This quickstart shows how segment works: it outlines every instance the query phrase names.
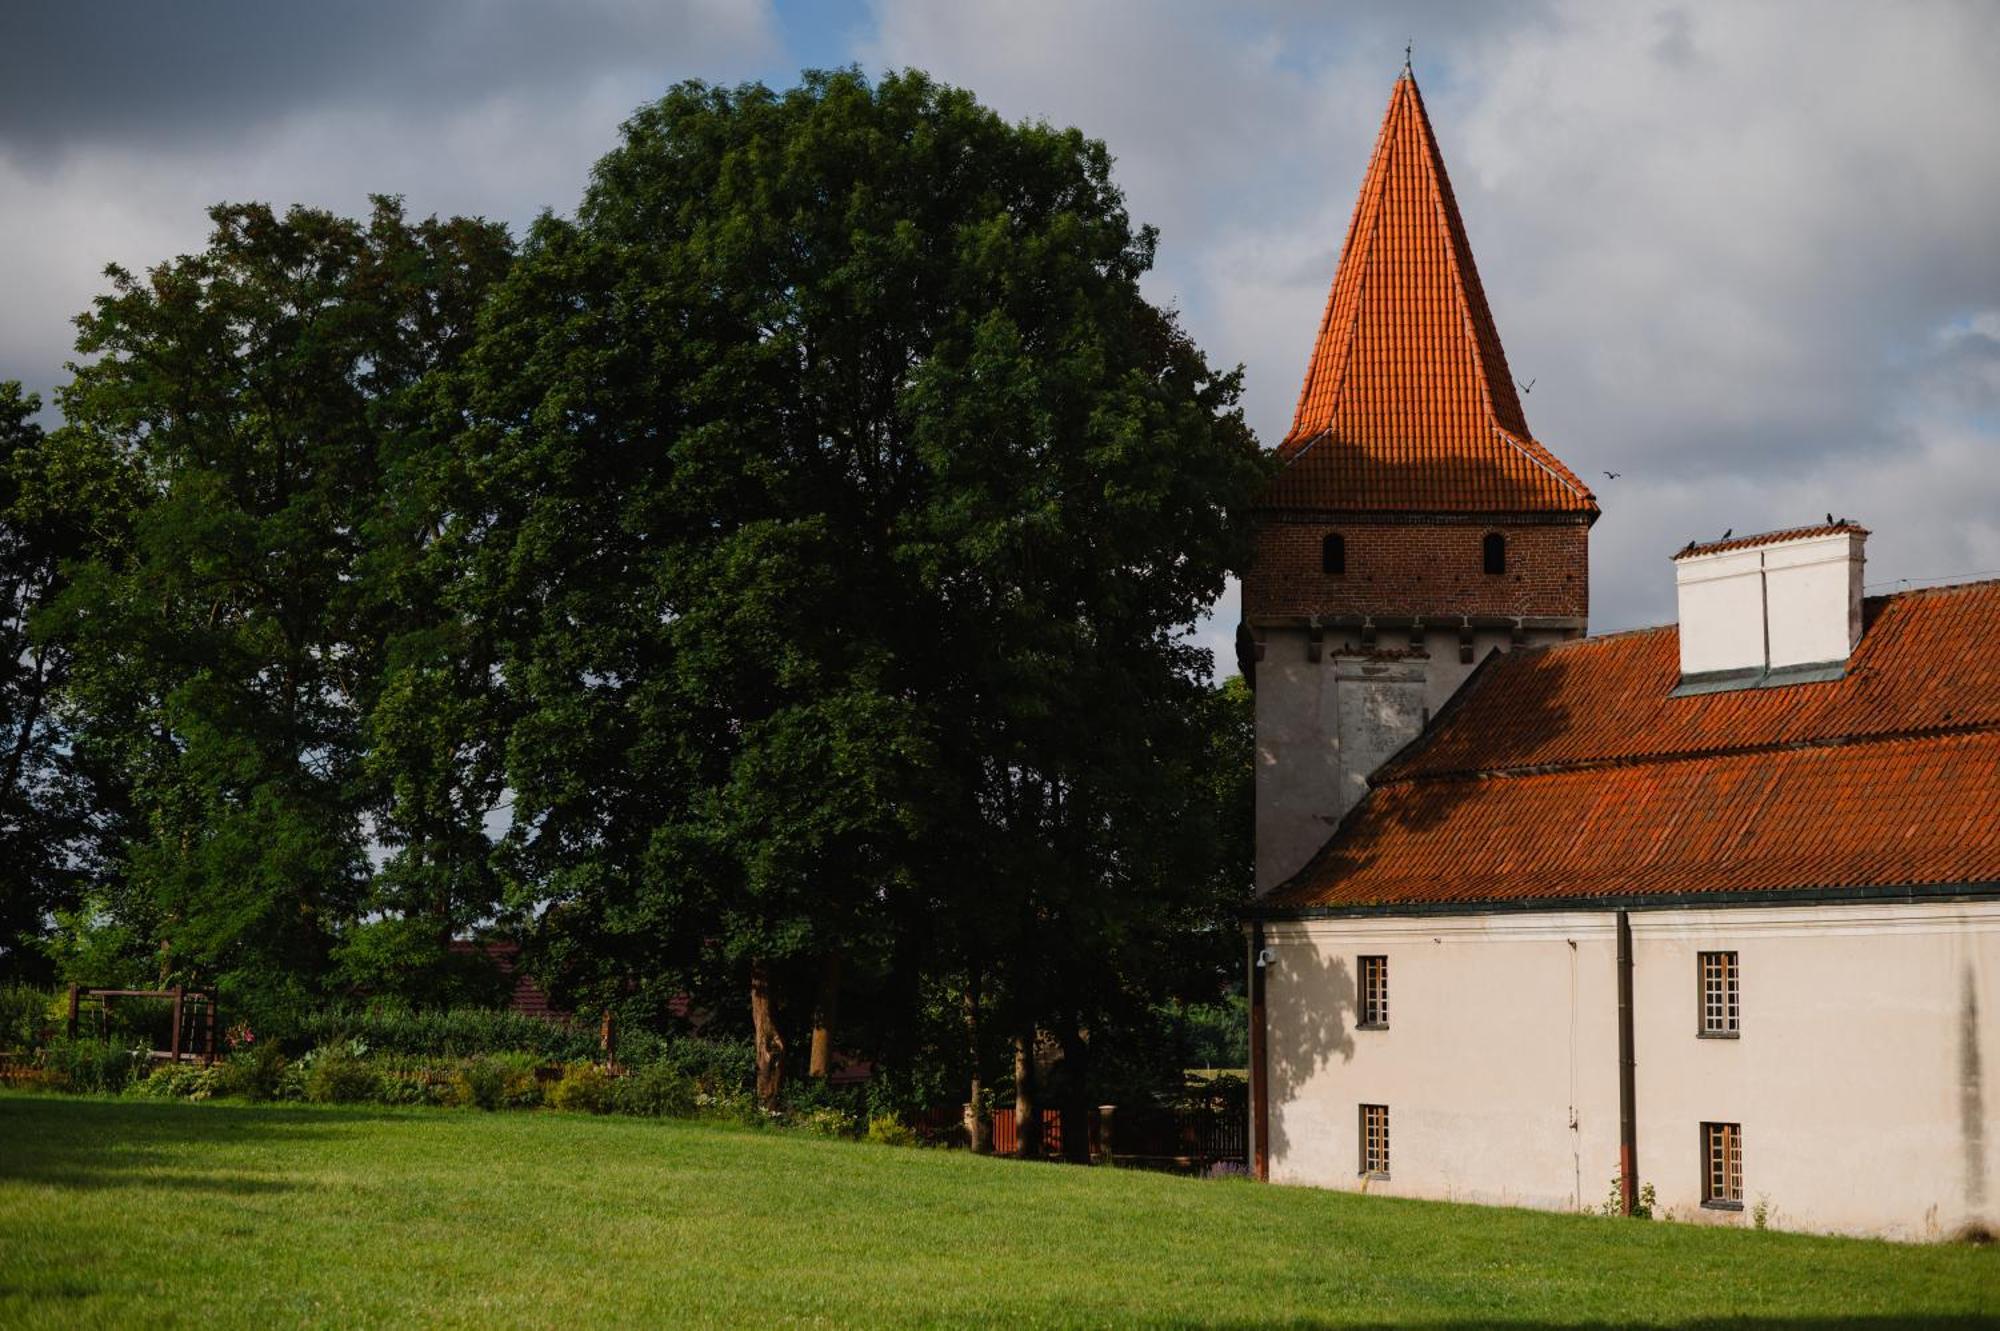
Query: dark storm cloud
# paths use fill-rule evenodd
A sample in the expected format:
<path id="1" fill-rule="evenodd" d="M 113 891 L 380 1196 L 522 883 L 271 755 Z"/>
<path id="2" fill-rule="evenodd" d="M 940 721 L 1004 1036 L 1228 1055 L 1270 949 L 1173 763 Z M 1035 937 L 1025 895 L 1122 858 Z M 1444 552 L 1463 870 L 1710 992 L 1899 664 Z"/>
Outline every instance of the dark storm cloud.
<path id="1" fill-rule="evenodd" d="M 706 44 L 718 22 L 730 23 L 720 6 L 674 3 L 540 3 L 533 0 L 354 0 L 317 3 L 233 0 L 105 0 L 101 3 L 22 4 L 9 7 L 0 44 L 0 151 L 42 166 L 78 147 L 112 144 L 171 150 L 212 146 L 255 133 L 275 117 L 300 115 L 331 106 L 392 108 L 415 119 L 439 107 L 499 95 L 537 98 L 620 69 L 674 66 L 676 52 Z"/>

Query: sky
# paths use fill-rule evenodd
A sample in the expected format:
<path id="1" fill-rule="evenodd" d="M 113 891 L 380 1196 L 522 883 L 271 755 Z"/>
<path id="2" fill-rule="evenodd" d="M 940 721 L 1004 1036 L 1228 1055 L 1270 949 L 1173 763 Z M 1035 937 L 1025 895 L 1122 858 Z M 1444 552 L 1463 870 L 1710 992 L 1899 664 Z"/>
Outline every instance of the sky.
<path id="1" fill-rule="evenodd" d="M 958 0 L 567 0 L 350 0 L 336 5 L 237 0 L 77 2 L 10 8 L 0 40 L 0 373 L 48 397 L 65 378 L 75 315 L 102 289 L 106 262 L 139 269 L 203 245 L 207 204 L 251 199 L 364 213 L 369 192 L 403 194 L 412 213 L 476 213 L 521 228 L 544 208 L 567 213 L 627 114 L 682 79 L 790 85 L 804 67 L 919 68 L 968 89 L 1008 118 L 1077 126 L 1110 145 L 1131 213 L 1162 232 L 1148 296 L 1177 308 L 1213 363 L 1244 365 L 1248 420 L 1267 445 L 1285 434 L 1358 184 L 1407 41 L 1450 176 L 1533 431 L 1595 488 L 1605 510 L 1592 535 L 1592 631 L 1665 623 L 1675 616 L 1669 554 L 1687 541 L 1848 515 L 1869 526 L 1869 589 L 2000 573 L 2000 86 L 2000 4 L 1914 0 L 1901 4 L 1504 0 L 1366 5 L 1307 0 Z M 1233 587 L 1199 631 L 1227 669 L 1236 605 Z"/>

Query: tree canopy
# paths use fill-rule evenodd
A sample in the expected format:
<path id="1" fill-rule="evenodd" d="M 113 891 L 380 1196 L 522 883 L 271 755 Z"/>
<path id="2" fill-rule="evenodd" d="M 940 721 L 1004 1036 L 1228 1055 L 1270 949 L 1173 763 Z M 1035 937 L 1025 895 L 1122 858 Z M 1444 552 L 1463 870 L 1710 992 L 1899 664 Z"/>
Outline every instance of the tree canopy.
<path id="1" fill-rule="evenodd" d="M 794 1059 L 820 1074 L 835 1044 L 894 1072 L 920 1066 L 978 1077 L 1012 1048 L 1024 1087 L 1058 1049 L 1064 1094 L 1081 1096 L 1109 1038 L 1171 999 L 1213 998 L 1232 960 L 1228 921 L 1247 888 L 1247 713 L 1241 692 L 1217 691 L 1190 630 L 1245 555 L 1245 513 L 1266 465 L 1236 405 L 1239 389 L 1141 289 L 1158 237 L 1128 218 L 1106 147 L 1073 129 L 1013 123 L 922 74 L 811 73 L 792 90 L 684 84 L 632 116 L 571 217 L 542 216 L 515 253 L 499 228 L 466 219 L 412 223 L 386 198 L 365 223 L 304 209 L 218 208 L 210 248 L 136 278 L 122 271 L 80 325 L 85 364 L 61 400 L 66 424 L 30 451 L 93 461 L 105 478 L 94 531 L 40 632 L 76 657 L 66 688 L 78 752 L 105 755 L 131 800 L 117 869 L 74 919 L 112 932 L 128 961 L 234 976 L 239 989 L 336 984 L 435 996 L 449 938 L 479 922 L 511 921 L 541 974 L 569 1001 L 657 1019 L 679 995 L 745 1014 L 769 1097 Z"/>

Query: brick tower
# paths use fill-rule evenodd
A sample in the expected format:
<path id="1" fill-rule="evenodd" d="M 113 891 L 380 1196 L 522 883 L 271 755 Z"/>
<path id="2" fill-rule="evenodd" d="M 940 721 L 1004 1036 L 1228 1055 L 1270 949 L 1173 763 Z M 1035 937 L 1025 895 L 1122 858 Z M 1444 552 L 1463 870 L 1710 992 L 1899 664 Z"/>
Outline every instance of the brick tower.
<path id="1" fill-rule="evenodd" d="M 1599 511 L 1590 489 L 1531 434 L 1482 290 L 1465 232 L 1417 85 L 1407 68 L 1395 84 L 1345 241 L 1291 429 L 1278 449 L 1282 467 L 1261 503 L 1255 562 L 1244 580 L 1239 652 L 1256 694 L 1258 889 L 1276 886 L 1302 866 L 1366 789 L 1368 774 L 1417 734 L 1488 652 L 1580 636 L 1587 626 L 1587 534 Z"/>

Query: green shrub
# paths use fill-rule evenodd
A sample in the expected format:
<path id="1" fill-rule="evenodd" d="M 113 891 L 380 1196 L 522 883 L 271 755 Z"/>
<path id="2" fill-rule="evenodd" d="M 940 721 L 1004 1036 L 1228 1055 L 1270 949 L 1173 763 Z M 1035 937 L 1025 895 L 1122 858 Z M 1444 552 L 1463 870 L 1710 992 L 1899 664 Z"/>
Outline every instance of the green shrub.
<path id="1" fill-rule="evenodd" d="M 327 1046 L 358 1039 L 379 1053 L 436 1058 L 461 1059 L 508 1053 L 526 1053 L 543 1062 L 588 1060 L 599 1054 L 599 1038 L 595 1030 L 560 1025 L 504 1009 L 464 1007 L 421 1011 L 397 1005 L 378 1004 L 367 1007 L 333 1006 L 303 1016 L 297 1020 L 296 1038 L 314 1046 Z"/>
<path id="2" fill-rule="evenodd" d="M 376 1071 L 364 1058 L 346 1050 L 338 1049 L 321 1053 L 306 1071 L 304 1098 L 315 1103 L 357 1103 L 375 1098 L 380 1088 L 380 1080 Z"/>
<path id="3" fill-rule="evenodd" d="M 47 1073 L 49 1084 L 80 1093 L 118 1093 L 132 1080 L 143 1053 L 136 1058 L 133 1051 L 114 1041 L 83 1037 L 72 1040 L 66 1036 L 58 1036 L 49 1042 L 40 1055 L 40 1064 Z"/>
<path id="4" fill-rule="evenodd" d="M 885 1115 L 879 1115 L 870 1119 L 866 1135 L 868 1141 L 888 1146 L 909 1147 L 919 1145 L 919 1139 L 916 1132 L 896 1118 Z"/>
<path id="5" fill-rule="evenodd" d="M 806 1110 L 793 1116 L 791 1120 L 792 1124 L 815 1135 L 833 1138 L 851 1137 L 856 1135 L 856 1117 L 852 1112 L 833 1106 L 822 1106 Z"/>
<path id="6" fill-rule="evenodd" d="M 732 1092 L 747 1091 L 754 1085 L 755 1057 L 749 1041 L 722 1042 L 681 1035 L 660 1037 L 649 1032 L 632 1032 L 620 1038 L 619 1059 L 635 1069 L 660 1065 L 670 1068 L 695 1085 L 699 1091 L 714 1096 L 729 1096 Z"/>
<path id="7" fill-rule="evenodd" d="M 508 1087 L 509 1070 L 495 1058 L 477 1058 L 468 1061 L 459 1068 L 453 1078 L 455 1101 L 459 1105 L 493 1111 L 501 1107 Z"/>
<path id="8" fill-rule="evenodd" d="M 261 1043 L 231 1055 L 220 1067 L 218 1094 L 256 1101 L 286 1098 L 302 1098 L 302 1087 L 287 1087 L 288 1062 L 276 1045 L 271 1043 Z M 291 1078 L 296 1079 L 300 1075 L 294 1072 Z"/>
<path id="9" fill-rule="evenodd" d="M 611 1080 L 600 1066 L 590 1063 L 574 1063 L 567 1066 L 562 1077 L 549 1092 L 548 1101 L 555 1109 L 567 1112 L 602 1114 L 611 1109 Z"/>
<path id="10" fill-rule="evenodd" d="M 23 986 L 0 987 L 0 1050 L 17 1051 L 39 1048 L 60 1029 L 55 1012 L 67 1001 L 47 991 Z"/>
<path id="11" fill-rule="evenodd" d="M 126 1094 L 155 1099 L 180 1099 L 194 1101 L 208 1100 L 217 1094 L 222 1080 L 222 1069 L 220 1065 L 206 1067 L 187 1063 L 163 1063 L 154 1067 L 149 1075 L 134 1081 L 126 1090 Z"/>
<path id="12" fill-rule="evenodd" d="M 697 1110 L 697 1088 L 695 1083 L 677 1068 L 663 1062 L 636 1069 L 611 1083 L 611 1106 L 616 1112 L 637 1116 L 668 1117 L 691 1117 Z"/>

